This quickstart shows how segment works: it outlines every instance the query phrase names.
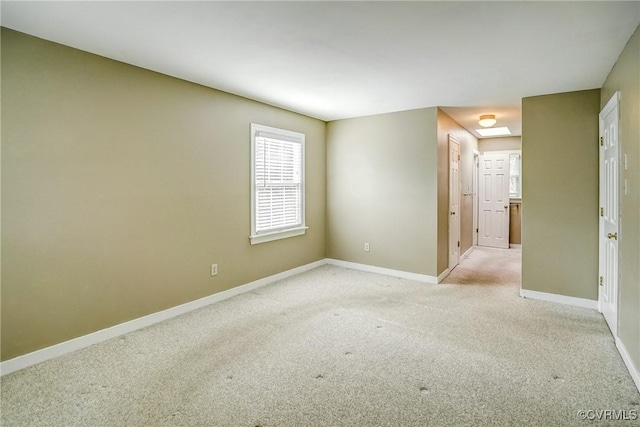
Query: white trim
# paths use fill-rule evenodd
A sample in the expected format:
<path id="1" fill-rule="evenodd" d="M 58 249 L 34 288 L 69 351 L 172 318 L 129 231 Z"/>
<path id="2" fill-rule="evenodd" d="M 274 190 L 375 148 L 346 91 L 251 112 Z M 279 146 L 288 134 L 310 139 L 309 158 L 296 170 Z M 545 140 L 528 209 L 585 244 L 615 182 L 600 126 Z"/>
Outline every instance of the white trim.
<path id="1" fill-rule="evenodd" d="M 509 247 L 512 248 L 520 248 L 523 246 L 520 244 L 510 244 Z"/>
<path id="2" fill-rule="evenodd" d="M 451 270 L 448 268 L 442 272 L 437 278 L 437 283 L 439 283 L 443 280 L 450 274 Z"/>
<path id="3" fill-rule="evenodd" d="M 599 114 L 600 119 L 610 113 L 611 111 L 619 106 L 621 95 L 620 91 L 616 91 L 611 97 L 605 106 Z M 620 113 L 618 108 L 618 113 L 617 118 L 619 119 L 620 117 Z"/>
<path id="4" fill-rule="evenodd" d="M 597 310 L 598 308 L 598 300 L 593 300 L 580 298 L 561 295 L 542 292 L 522 289 L 520 291 L 520 297 L 525 298 L 532 299 L 569 305 L 579 307 Z"/>
<path id="5" fill-rule="evenodd" d="M 328 264 L 350 269 L 374 273 L 422 282 L 436 284 L 437 282 L 437 277 L 409 272 L 379 267 L 363 264 L 339 260 L 327 258 L 327 262 Z"/>
<path id="6" fill-rule="evenodd" d="M 460 260 L 466 259 L 471 253 L 473 251 L 474 247 L 472 245 L 462 256 L 461 254 Z"/>
<path id="7" fill-rule="evenodd" d="M 622 342 L 619 337 L 615 337 L 615 343 L 618 350 L 639 392 L 640 392 L 640 372 L 633 362 L 626 348 Z"/>
<path id="8" fill-rule="evenodd" d="M 486 150 L 482 152 L 482 155 L 487 154 L 518 154 L 522 155 L 522 150 L 515 149 L 517 150 Z"/>
<path id="9" fill-rule="evenodd" d="M 299 227 L 275 232 L 261 234 L 254 236 L 249 236 L 250 241 L 251 245 L 272 241 L 302 235 L 306 233 L 306 231 L 310 227 Z"/>
<path id="10" fill-rule="evenodd" d="M 5 375 L 90 346 L 161 322 L 206 306 L 222 301 L 240 294 L 245 293 L 266 285 L 321 266 L 327 264 L 327 260 L 324 259 L 298 267 L 227 290 L 193 301 L 123 323 L 39 350 L 5 361 L 0 363 L 0 377 Z"/>

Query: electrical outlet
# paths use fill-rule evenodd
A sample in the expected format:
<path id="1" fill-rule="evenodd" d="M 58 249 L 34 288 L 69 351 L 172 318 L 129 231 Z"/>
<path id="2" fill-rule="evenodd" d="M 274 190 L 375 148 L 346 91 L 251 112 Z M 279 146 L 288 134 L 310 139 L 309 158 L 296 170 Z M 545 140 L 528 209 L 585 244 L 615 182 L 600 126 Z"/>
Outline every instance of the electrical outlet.
<path id="1" fill-rule="evenodd" d="M 216 276 L 218 273 L 218 268 L 217 264 L 211 264 L 211 276 Z"/>
<path id="2" fill-rule="evenodd" d="M 369 243 L 364 243 L 364 250 L 365 252 L 369 252 L 370 251 L 370 247 Z"/>

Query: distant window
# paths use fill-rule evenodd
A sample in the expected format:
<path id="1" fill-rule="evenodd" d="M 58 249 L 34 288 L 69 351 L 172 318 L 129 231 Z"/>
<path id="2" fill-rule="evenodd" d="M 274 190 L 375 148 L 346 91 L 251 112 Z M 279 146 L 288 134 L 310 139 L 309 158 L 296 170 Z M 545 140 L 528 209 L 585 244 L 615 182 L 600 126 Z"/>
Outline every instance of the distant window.
<path id="1" fill-rule="evenodd" d="M 510 164 L 510 173 L 509 198 L 522 198 L 521 189 L 521 158 L 520 154 L 512 153 L 509 158 Z"/>
<path id="2" fill-rule="evenodd" d="M 304 168 L 305 134 L 255 124 L 251 124 L 252 163 L 251 214 L 251 243 L 255 244 L 304 234 L 306 229 L 305 220 Z"/>

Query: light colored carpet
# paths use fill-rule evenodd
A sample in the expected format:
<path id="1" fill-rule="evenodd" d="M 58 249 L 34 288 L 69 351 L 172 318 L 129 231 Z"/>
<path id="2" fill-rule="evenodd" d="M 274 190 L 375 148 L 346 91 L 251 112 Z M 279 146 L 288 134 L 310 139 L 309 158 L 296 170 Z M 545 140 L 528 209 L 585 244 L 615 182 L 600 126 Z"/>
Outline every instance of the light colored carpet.
<path id="1" fill-rule="evenodd" d="M 578 419 L 578 410 L 640 411 L 640 397 L 614 346 L 614 342 L 600 314 L 590 310 L 519 298 L 519 250 L 476 249 L 441 285 L 431 285 L 327 265 L 157 325 L 3 377 L 1 387 L 2 426 L 325 426 L 377 425 L 392 426 L 534 425 L 545 426 L 582 426 L 595 423 Z M 614 425 L 638 425 L 637 421 L 618 421 Z"/>

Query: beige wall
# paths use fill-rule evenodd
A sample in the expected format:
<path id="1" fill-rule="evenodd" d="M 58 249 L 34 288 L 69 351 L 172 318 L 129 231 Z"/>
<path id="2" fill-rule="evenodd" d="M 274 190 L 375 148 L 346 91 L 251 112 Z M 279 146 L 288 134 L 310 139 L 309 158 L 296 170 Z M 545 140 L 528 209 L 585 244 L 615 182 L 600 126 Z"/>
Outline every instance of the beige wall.
<path id="1" fill-rule="evenodd" d="M 598 282 L 598 217 L 595 213 L 598 208 L 598 117 L 600 101 L 600 89 L 524 98 L 522 103 L 523 109 L 522 155 L 523 167 L 522 264 L 522 288 L 525 289 L 593 300 L 597 300 Z"/>
<path id="2" fill-rule="evenodd" d="M 489 151 L 497 151 L 518 150 L 522 149 L 522 136 L 516 136 L 514 137 L 486 138 L 478 140 L 478 150 L 482 153 Z"/>
<path id="3" fill-rule="evenodd" d="M 518 245 L 522 243 L 521 236 L 522 207 L 522 202 L 512 200 L 510 203 L 510 212 L 509 235 L 509 243 Z"/>
<path id="4" fill-rule="evenodd" d="M 449 161 L 448 144 L 449 134 L 453 135 L 461 144 L 461 160 L 459 166 L 459 174 L 462 193 L 472 193 L 472 181 L 474 156 L 473 150 L 478 148 L 478 139 L 438 108 L 437 126 L 438 160 L 438 259 L 438 275 L 443 273 L 448 268 L 449 260 Z M 460 254 L 462 255 L 473 246 L 473 201 L 471 195 L 461 196 L 460 211 L 461 232 L 460 239 Z"/>
<path id="5" fill-rule="evenodd" d="M 10 358 L 324 258 L 325 254 L 326 126 L 324 122 L 17 33 L 2 28 L 2 361 Z M 250 230 L 250 122 L 306 133 L 306 217 L 309 230 L 304 236 L 251 246 L 248 237 Z M 219 276 L 209 277 L 209 264 L 218 262 Z"/>
<path id="6" fill-rule="evenodd" d="M 621 180 L 627 180 L 628 190 L 626 196 L 622 193 L 620 198 L 621 206 L 620 254 L 619 309 L 619 337 L 628 351 L 637 370 L 640 370 L 640 26 L 629 41 L 606 80 L 602 89 L 600 106 L 603 107 L 616 91 L 620 91 L 620 133 L 621 153 L 627 155 L 628 168 L 621 170 Z"/>
<path id="7" fill-rule="evenodd" d="M 436 200 L 436 108 L 431 108 L 329 122 L 327 130 L 327 256 L 336 259 L 428 275 L 436 277 L 436 239 L 437 233 Z M 364 242 L 370 243 L 370 252 L 363 252 Z"/>
<path id="8" fill-rule="evenodd" d="M 463 193 L 472 186 L 473 149 L 477 149 L 477 139 L 437 107 L 332 122 L 328 123 L 327 162 L 327 220 L 328 234 L 327 243 L 328 257 L 348 261 L 429 275 L 436 277 L 448 268 L 448 134 L 454 135 L 461 143 L 460 175 Z M 461 255 L 471 247 L 473 239 L 472 196 L 461 197 Z M 363 252 L 364 241 L 371 243 L 371 253 Z"/>

